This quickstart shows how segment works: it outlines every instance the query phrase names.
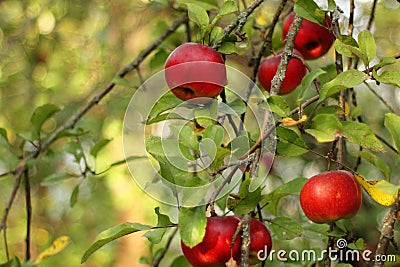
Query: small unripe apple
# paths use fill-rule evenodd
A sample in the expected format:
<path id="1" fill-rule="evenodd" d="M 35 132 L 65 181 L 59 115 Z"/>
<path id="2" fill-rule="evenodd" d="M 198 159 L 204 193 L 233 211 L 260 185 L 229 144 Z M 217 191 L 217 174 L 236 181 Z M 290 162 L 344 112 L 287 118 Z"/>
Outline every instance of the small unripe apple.
<path id="1" fill-rule="evenodd" d="M 315 175 L 308 180 L 303 187 L 300 193 L 300 202 L 302 209 L 307 217 L 312 221 L 316 223 L 330 223 L 340 219 L 350 218 L 356 215 L 362 204 L 362 193 L 360 185 L 352 173 L 342 170 L 338 170 L 334 171 L 328 171 Z"/>
<path id="2" fill-rule="evenodd" d="M 232 257 L 238 264 L 240 261 L 241 231 L 237 236 L 232 249 L 230 246 L 233 237 L 240 221 L 240 216 L 226 216 L 224 217 L 213 217 L 207 218 L 206 232 L 202 242 L 192 248 L 188 247 L 182 241 L 181 243 L 182 251 L 189 263 L 195 267 L 204 267 L 208 266 L 217 267 L 226 267 L 225 263 L 229 261 Z M 259 262 L 257 255 L 258 251 L 263 251 L 267 248 L 267 252 L 271 250 L 272 244 L 270 233 L 263 223 L 255 219 L 252 219 L 250 225 L 250 251 L 249 264 L 253 265 Z"/>
<path id="3" fill-rule="evenodd" d="M 301 52 L 305 59 L 315 59 L 320 57 L 328 52 L 334 41 L 334 35 L 329 29 L 331 26 L 331 20 L 327 15 L 322 26 L 306 19 L 303 19 L 295 40 L 294 47 Z M 284 21 L 283 25 L 282 34 L 283 39 L 285 40 L 291 24 L 294 21 L 295 13 L 293 12 L 288 15 Z"/>
<path id="4" fill-rule="evenodd" d="M 166 61 L 165 68 L 165 77 L 168 86 L 177 97 L 183 100 L 188 100 L 199 97 L 205 97 L 212 98 L 218 96 L 222 91 L 227 82 L 226 69 L 224 60 L 220 54 L 210 47 L 196 43 L 185 43 L 176 48 L 169 56 Z"/>
<path id="5" fill-rule="evenodd" d="M 295 90 L 297 86 L 301 83 L 302 78 L 306 75 L 307 70 L 304 64 L 298 59 L 293 57 L 290 58 L 282 84 L 278 94 L 281 95 L 287 94 Z M 258 71 L 258 77 L 260 82 L 264 89 L 270 92 L 272 80 L 276 73 L 278 68 L 279 63 L 281 59 L 282 51 L 279 51 L 277 55 L 273 55 L 268 57 L 261 62 Z M 296 50 L 293 50 L 293 54 L 303 58 L 300 52 Z"/>

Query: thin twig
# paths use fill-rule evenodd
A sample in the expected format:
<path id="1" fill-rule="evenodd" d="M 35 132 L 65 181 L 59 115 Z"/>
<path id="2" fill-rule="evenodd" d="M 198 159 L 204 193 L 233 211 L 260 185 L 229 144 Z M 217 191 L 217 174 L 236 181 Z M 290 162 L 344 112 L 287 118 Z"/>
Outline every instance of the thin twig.
<path id="1" fill-rule="evenodd" d="M 168 238 L 167 242 L 164 248 L 157 256 L 153 261 L 151 266 L 154 267 L 158 267 L 161 261 L 165 256 L 172 242 L 172 241 L 176 234 L 178 230 L 178 227 L 176 227 Z"/>
<path id="2" fill-rule="evenodd" d="M 235 21 L 228 25 L 224 28 L 224 37 L 227 36 L 233 32 L 233 31 L 237 26 L 244 25 L 247 20 L 248 16 L 249 16 L 253 13 L 256 8 L 260 6 L 260 4 L 265 1 L 263 0 L 256 0 L 252 2 L 252 3 L 245 11 L 241 12 Z M 221 47 L 224 38 L 221 38 L 220 40 L 213 45 L 213 49 L 217 50 Z"/>
<path id="3" fill-rule="evenodd" d="M 388 104 L 386 100 L 377 93 L 367 82 L 364 82 L 364 86 L 365 84 L 372 94 L 373 93 L 387 108 L 391 111 L 389 112 L 396 113 L 396 111 Z"/>
<path id="4" fill-rule="evenodd" d="M 370 16 L 369 19 L 367 26 L 367 29 L 370 30 L 372 26 L 373 21 L 375 17 L 375 13 L 376 7 L 378 1 L 376 0 L 374 0 L 373 3 L 371 10 Z"/>
<path id="5" fill-rule="evenodd" d="M 32 214 L 31 193 L 30 181 L 29 172 L 27 168 L 24 173 L 24 183 L 25 193 L 26 205 L 27 217 L 26 234 L 26 238 L 25 240 L 26 246 L 25 261 L 29 261 L 31 257 L 30 249 L 31 237 L 31 228 Z"/>

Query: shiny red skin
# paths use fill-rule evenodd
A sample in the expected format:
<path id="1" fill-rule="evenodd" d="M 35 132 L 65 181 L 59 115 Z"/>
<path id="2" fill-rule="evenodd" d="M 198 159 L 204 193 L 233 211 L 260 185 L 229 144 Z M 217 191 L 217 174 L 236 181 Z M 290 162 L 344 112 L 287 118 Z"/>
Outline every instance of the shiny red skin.
<path id="1" fill-rule="evenodd" d="M 284 95 L 290 93 L 295 90 L 297 86 L 301 83 L 302 78 L 306 75 L 307 71 L 305 66 L 299 59 L 295 58 L 290 58 L 283 81 L 280 89 L 278 95 Z M 260 82 L 264 89 L 270 92 L 272 79 L 276 74 L 281 57 L 282 51 L 275 56 L 270 56 L 263 60 L 260 64 L 258 71 L 258 78 Z M 302 58 L 304 58 L 299 51 L 293 50 L 294 54 Z"/>
<path id="2" fill-rule="evenodd" d="M 350 218 L 356 215 L 362 204 L 362 193 L 361 188 L 354 175 L 347 171 L 339 170 L 335 171 L 329 171 L 321 173 L 310 178 L 303 187 L 300 193 L 300 202 L 302 209 L 307 217 L 312 221 L 316 223 L 330 223 L 340 219 Z"/>
<path id="3" fill-rule="evenodd" d="M 196 267 L 226 267 L 225 263 L 230 260 L 231 256 L 239 263 L 240 259 L 241 232 L 238 234 L 231 252 L 230 245 L 235 232 L 240 221 L 240 216 L 226 216 L 222 217 L 213 217 L 207 218 L 207 223 L 205 237 L 201 243 L 192 248 L 187 247 L 182 241 L 181 246 L 184 255 L 190 264 Z M 272 240 L 269 232 L 265 225 L 253 218 L 250 225 L 250 237 L 251 241 L 250 246 L 250 257 L 249 261 L 250 265 L 258 263 L 257 254 L 260 250 L 265 250 L 265 246 L 267 246 L 269 252 L 272 246 Z"/>
<path id="4" fill-rule="evenodd" d="M 295 39 L 294 47 L 303 55 L 305 59 L 315 59 L 320 57 L 327 53 L 332 45 L 335 39 L 333 33 L 329 29 L 331 25 L 331 19 L 327 16 L 323 23 L 324 27 L 318 24 L 310 21 L 304 18 Z M 286 18 L 283 24 L 282 36 L 285 41 L 290 26 L 293 21 L 295 16 L 295 12 L 291 12 Z"/>
<path id="5" fill-rule="evenodd" d="M 179 98 L 183 100 L 189 100 L 198 97 L 207 97 L 212 98 L 218 96 L 222 91 L 227 82 L 226 69 L 224 60 L 220 54 L 210 47 L 196 43 L 185 43 L 176 48 L 169 56 L 166 61 L 165 68 L 165 76 L 167 84 L 173 93 Z"/>

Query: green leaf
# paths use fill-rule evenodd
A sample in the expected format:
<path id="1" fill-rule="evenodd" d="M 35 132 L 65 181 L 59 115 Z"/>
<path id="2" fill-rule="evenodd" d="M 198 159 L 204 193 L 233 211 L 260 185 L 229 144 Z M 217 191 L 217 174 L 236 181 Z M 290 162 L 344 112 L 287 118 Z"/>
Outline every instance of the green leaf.
<path id="1" fill-rule="evenodd" d="M 400 72 L 393 70 L 391 70 L 383 71 L 380 75 L 374 70 L 373 69 L 372 74 L 373 78 L 375 79 L 379 82 L 386 84 L 394 85 L 395 86 L 400 87 Z"/>
<path id="2" fill-rule="evenodd" d="M 342 132 L 349 142 L 357 144 L 365 148 L 370 149 L 374 151 L 383 151 L 383 147 L 381 142 L 377 138 L 373 132 L 367 124 L 361 123 L 353 121 L 346 121 L 342 123 Z"/>
<path id="3" fill-rule="evenodd" d="M 261 104 L 260 106 L 264 108 L 264 107 L 271 110 L 274 113 L 281 117 L 285 117 L 289 116 L 290 112 L 290 109 L 286 101 L 282 96 L 275 95 L 273 96 L 268 97 L 267 101 L 268 105 L 265 105 Z"/>
<path id="4" fill-rule="evenodd" d="M 358 154 L 360 157 L 369 162 L 380 170 L 385 176 L 388 181 L 390 178 L 390 167 L 378 156 L 366 151 L 359 151 Z"/>
<path id="5" fill-rule="evenodd" d="M 312 0 L 297 0 L 299 1 L 295 1 L 294 9 L 295 13 L 299 15 L 301 17 L 322 25 L 323 22 L 325 18 L 325 12 L 319 8 L 317 4 Z"/>
<path id="6" fill-rule="evenodd" d="M 246 112 L 246 108 L 247 108 L 245 103 L 239 98 L 235 98 L 233 101 L 228 103 L 228 105 L 235 113 L 231 115 L 238 115 L 242 114 Z M 232 112 L 228 113 L 229 114 Z"/>
<path id="7" fill-rule="evenodd" d="M 164 65 L 169 54 L 163 49 L 159 49 L 152 57 L 149 63 L 150 69 L 153 71 L 159 67 Z"/>
<path id="8" fill-rule="evenodd" d="M 282 185 L 281 185 L 275 189 L 270 193 L 264 196 L 263 202 L 267 202 L 267 207 L 271 212 L 274 215 L 276 215 L 278 210 L 278 206 L 280 199 L 286 196 L 291 195 L 299 195 L 302 187 L 309 180 L 306 178 L 297 178 L 295 179 L 290 181 Z"/>
<path id="9" fill-rule="evenodd" d="M 170 92 L 161 97 L 161 98 L 157 100 L 150 113 L 147 119 L 147 122 L 150 121 L 161 114 L 162 113 L 166 111 L 174 108 L 183 102 L 183 101 L 178 98 Z"/>
<path id="10" fill-rule="evenodd" d="M 376 70 L 385 66 L 395 64 L 397 62 L 396 58 L 392 57 L 385 57 L 379 60 L 381 61 L 377 64 L 373 66 L 373 69 Z"/>
<path id="11" fill-rule="evenodd" d="M 151 231 L 147 231 L 144 235 L 151 243 L 156 244 L 160 243 L 161 242 L 164 235 L 167 230 L 167 228 L 159 228 L 161 229 L 156 229 Z M 165 227 L 173 225 L 173 224 L 168 216 L 164 214 L 160 214 L 159 207 L 155 207 L 155 212 L 158 218 L 157 227 Z"/>
<path id="12" fill-rule="evenodd" d="M 131 223 L 127 222 L 110 228 L 100 233 L 95 240 L 91 245 L 85 252 L 81 259 L 81 263 L 83 263 L 96 251 L 108 243 L 123 236 L 136 232 L 151 229 L 151 226 L 137 223 Z"/>
<path id="13" fill-rule="evenodd" d="M 217 2 L 216 0 L 177 0 L 176 2 L 179 4 L 195 4 L 207 10 L 215 9 L 218 7 Z"/>
<path id="14" fill-rule="evenodd" d="M 216 125 L 210 125 L 210 126 L 206 128 L 206 129 L 203 133 L 203 137 L 204 139 L 209 138 L 213 140 L 215 144 L 215 146 L 219 146 L 221 145 L 224 138 L 224 129 L 222 126 Z"/>
<path id="15" fill-rule="evenodd" d="M 213 44 L 220 40 L 224 35 L 224 30 L 219 26 L 214 26 L 211 31 L 210 36 L 210 43 Z"/>
<path id="16" fill-rule="evenodd" d="M 188 13 L 189 19 L 194 22 L 199 26 L 202 27 L 206 27 L 209 23 L 209 18 L 206 9 L 196 4 L 193 4 L 187 3 Z"/>
<path id="17" fill-rule="evenodd" d="M 90 153 L 93 157 L 96 157 L 99 151 L 105 147 L 111 140 L 112 139 L 103 139 L 98 142 L 91 148 Z"/>
<path id="18" fill-rule="evenodd" d="M 238 11 L 238 7 L 235 1 L 232 0 L 228 0 L 224 2 L 219 11 L 217 15 L 218 18 L 220 18 L 227 15 L 234 13 Z"/>
<path id="19" fill-rule="evenodd" d="M 241 184 L 239 190 L 239 194 L 233 198 L 228 198 L 227 203 L 227 207 L 235 213 L 235 214 L 240 215 L 248 213 L 254 211 L 257 205 L 261 200 L 262 198 L 261 193 L 262 189 L 263 188 L 259 187 L 254 191 L 249 193 L 249 187 L 252 180 L 253 179 L 247 178 Z"/>
<path id="20" fill-rule="evenodd" d="M 42 182 L 41 181 L 41 186 L 48 186 L 70 178 L 74 178 L 78 177 L 77 175 L 66 173 L 54 173 L 44 178 Z"/>
<path id="21" fill-rule="evenodd" d="M 285 127 L 279 126 L 276 129 L 277 136 L 279 137 L 277 144 L 277 150 L 279 155 L 286 156 L 296 156 L 301 155 L 307 152 L 308 152 L 308 150 L 307 146 L 300 136 L 297 135 L 297 133 L 290 129 Z"/>
<path id="22" fill-rule="evenodd" d="M 333 12 L 335 10 L 337 6 L 334 0 L 328 0 L 328 11 Z"/>
<path id="23" fill-rule="evenodd" d="M 344 56 L 351 58 L 356 57 L 365 58 L 367 57 L 363 53 L 359 48 L 359 46 L 355 39 L 352 36 L 342 35 L 336 39 L 334 43 L 334 47 L 336 51 Z"/>
<path id="24" fill-rule="evenodd" d="M 0 267 L 21 267 L 21 263 L 18 257 L 15 256 L 9 261 L 5 263 L 1 264 L 0 263 Z"/>
<path id="25" fill-rule="evenodd" d="M 61 110 L 58 106 L 51 104 L 45 104 L 36 108 L 30 120 L 34 127 L 34 134 L 36 134 L 36 137 L 45 121 L 51 117 L 57 112 Z"/>
<path id="26" fill-rule="evenodd" d="M 190 264 L 183 255 L 181 255 L 174 259 L 170 266 L 171 267 L 192 267 L 192 265 L 190 265 Z"/>
<path id="27" fill-rule="evenodd" d="M 7 135 L 7 132 L 5 128 L 0 128 L 0 145 L 4 146 L 4 147 L 8 148 L 10 147 Z"/>
<path id="28" fill-rule="evenodd" d="M 226 41 L 225 43 L 224 41 L 218 50 L 221 54 L 231 54 L 238 53 L 238 50 L 234 42 L 232 42 Z"/>
<path id="29" fill-rule="evenodd" d="M 394 142 L 396 148 L 398 153 L 400 150 L 400 116 L 396 114 L 392 113 L 386 113 L 385 116 L 384 124 L 390 133 Z"/>
<path id="30" fill-rule="evenodd" d="M 80 184 L 76 185 L 70 197 L 70 207 L 74 207 L 74 206 L 76 203 L 78 198 L 80 186 L 78 185 Z"/>
<path id="31" fill-rule="evenodd" d="M 329 97 L 339 92 L 344 89 L 349 88 L 351 88 L 361 83 L 367 79 L 369 78 L 369 76 L 362 72 L 358 70 L 353 69 L 341 73 L 338 75 L 332 80 L 324 84 L 321 89 L 320 94 L 319 103 L 323 102 L 325 100 Z"/>
<path id="32" fill-rule="evenodd" d="M 366 30 L 363 30 L 363 31 L 359 33 L 358 38 L 359 47 L 361 51 L 365 56 L 366 54 L 367 64 L 365 65 L 368 65 L 376 55 L 376 46 L 374 38 L 370 31 Z"/>
<path id="33" fill-rule="evenodd" d="M 306 74 L 302 80 L 297 90 L 299 91 L 299 96 L 298 98 L 300 102 L 304 97 L 307 90 L 309 90 L 314 80 L 318 78 L 320 75 L 328 73 L 326 71 L 320 68 L 317 68 Z"/>
<path id="34" fill-rule="evenodd" d="M 277 237 L 281 240 L 289 240 L 293 239 L 302 235 L 302 227 L 299 223 L 292 219 L 287 217 L 276 217 L 270 221 L 269 227 L 273 233 L 277 235 Z"/>
<path id="35" fill-rule="evenodd" d="M 331 114 L 320 114 L 315 116 L 312 120 L 312 127 L 313 128 L 304 130 L 309 134 L 313 136 L 317 141 L 321 143 L 326 142 L 331 142 L 335 140 L 337 136 L 340 131 L 342 126 L 341 124 L 335 115 Z"/>
<path id="36" fill-rule="evenodd" d="M 206 217 L 205 206 L 200 206 L 192 208 L 181 208 L 178 215 L 179 221 L 179 229 L 182 241 L 187 246 L 192 248 L 201 242 L 205 236 L 205 232 L 207 219 Z"/>

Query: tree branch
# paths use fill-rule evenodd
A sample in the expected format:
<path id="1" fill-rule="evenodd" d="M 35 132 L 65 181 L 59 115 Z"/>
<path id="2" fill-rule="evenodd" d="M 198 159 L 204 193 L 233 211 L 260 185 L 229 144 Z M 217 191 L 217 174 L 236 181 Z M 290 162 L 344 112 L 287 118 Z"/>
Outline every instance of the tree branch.
<path id="1" fill-rule="evenodd" d="M 31 193 L 30 181 L 29 172 L 27 168 L 24 173 L 24 184 L 25 192 L 26 204 L 27 218 L 26 233 L 26 237 L 25 242 L 26 246 L 25 261 L 29 261 L 31 257 L 30 249 L 31 237 L 31 226 L 32 214 Z"/>
<path id="2" fill-rule="evenodd" d="M 223 42 L 224 37 L 227 36 L 232 33 L 234 29 L 238 26 L 243 25 L 240 27 L 244 27 L 243 26 L 247 20 L 248 16 L 249 16 L 253 13 L 256 8 L 260 6 L 260 4 L 265 1 L 263 0 L 256 0 L 252 2 L 252 3 L 245 11 L 241 12 L 236 20 L 224 28 L 224 36 L 217 42 L 213 45 L 213 49 L 218 50 L 221 46 Z"/>
<path id="3" fill-rule="evenodd" d="M 396 215 L 397 213 L 400 209 L 400 191 L 399 189 L 397 196 L 397 200 L 395 204 L 393 205 L 388 213 L 385 217 L 383 221 L 383 225 L 381 229 L 381 233 L 380 237 L 375 254 L 375 259 L 379 259 L 381 255 L 386 255 L 388 251 L 390 242 L 393 240 L 394 236 L 394 226 L 397 219 Z M 376 267 L 380 267 L 384 266 L 385 261 L 375 261 L 374 265 L 372 266 Z"/>
<path id="4" fill-rule="evenodd" d="M 277 71 L 273 79 L 272 78 L 271 86 L 270 95 L 276 95 L 278 94 L 282 84 L 283 80 L 285 77 L 286 71 L 294 46 L 294 42 L 298 31 L 301 25 L 302 19 L 302 18 L 297 15 L 295 15 L 295 17 L 289 29 L 288 33 L 286 37 L 286 41 L 284 49 L 278 67 Z"/>

